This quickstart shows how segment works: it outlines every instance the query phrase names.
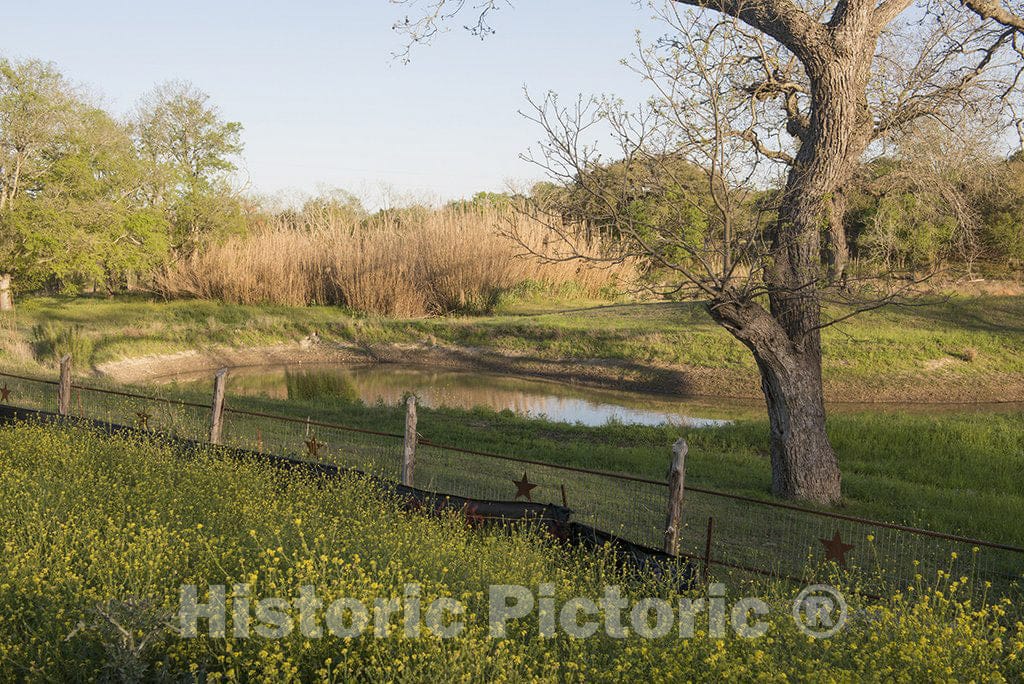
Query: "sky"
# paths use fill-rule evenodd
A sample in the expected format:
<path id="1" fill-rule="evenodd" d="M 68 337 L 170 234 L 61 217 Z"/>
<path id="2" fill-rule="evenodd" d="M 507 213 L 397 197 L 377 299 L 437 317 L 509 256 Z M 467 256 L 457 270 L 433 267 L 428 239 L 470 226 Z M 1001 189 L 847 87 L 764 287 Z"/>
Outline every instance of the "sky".
<path id="1" fill-rule="evenodd" d="M 536 125 L 517 113 L 526 107 L 523 89 L 539 95 L 551 89 L 562 96 L 608 93 L 633 101 L 645 96 L 644 84 L 619 62 L 635 50 L 636 30 L 651 38 L 662 31 L 646 9 L 629 0 L 519 0 L 493 17 L 496 34 L 482 41 L 462 29 L 469 15 L 431 45 L 416 47 L 407 66 L 392 57 L 404 41 L 391 27 L 411 11 L 384 0 L 201 1 L 131 2 L 57 0 L 8 6 L 0 30 L 0 54 L 13 59 L 36 58 L 54 62 L 69 79 L 85 86 L 118 116 L 130 112 L 138 98 L 156 84 L 171 79 L 188 80 L 209 94 L 225 118 L 243 123 L 245 148 L 239 178 L 254 193 L 291 196 L 325 187 L 342 188 L 360 195 L 371 206 L 411 199 L 436 201 L 468 196 L 480 190 L 499 191 L 542 178 L 541 172 L 518 157 L 543 135 Z"/>

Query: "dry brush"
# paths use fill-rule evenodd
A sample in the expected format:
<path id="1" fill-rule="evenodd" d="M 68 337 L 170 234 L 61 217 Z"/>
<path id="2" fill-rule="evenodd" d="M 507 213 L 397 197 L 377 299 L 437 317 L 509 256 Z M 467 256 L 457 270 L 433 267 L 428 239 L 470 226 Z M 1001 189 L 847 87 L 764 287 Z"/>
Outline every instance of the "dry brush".
<path id="1" fill-rule="evenodd" d="M 384 212 L 366 220 L 346 219 L 328 222 L 279 220 L 247 235 L 216 244 L 163 271 L 156 280 L 159 291 L 170 297 L 190 296 L 246 304 L 281 304 L 285 305 L 336 304 L 378 315 L 410 317 L 459 311 L 487 311 L 503 293 L 529 282 L 552 288 L 572 287 L 591 297 L 624 286 L 634 277 L 634 264 L 618 263 L 596 266 L 583 260 L 558 260 L 560 247 L 546 223 L 508 209 L 465 209 L 452 207 L 434 211 Z M 596 240 L 586 245 L 594 257 L 600 254 L 603 246 Z M 539 259 L 532 254 L 548 255 L 550 259 Z"/>

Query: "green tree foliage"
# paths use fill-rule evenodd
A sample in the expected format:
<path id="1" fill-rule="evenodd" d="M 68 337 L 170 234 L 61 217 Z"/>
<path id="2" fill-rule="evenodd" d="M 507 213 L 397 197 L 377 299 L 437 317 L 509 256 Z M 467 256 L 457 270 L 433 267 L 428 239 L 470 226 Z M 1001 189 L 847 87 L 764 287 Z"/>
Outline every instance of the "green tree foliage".
<path id="1" fill-rule="evenodd" d="M 0 58 L 0 222 L 0 275 L 13 278 L 14 289 L 24 289 L 21 277 L 26 265 L 31 263 L 22 232 L 13 229 L 6 218 L 23 195 L 37 191 L 40 179 L 60 152 L 61 142 L 68 123 L 68 115 L 73 96 L 71 87 L 51 64 L 34 60 L 18 63 Z"/>
<path id="2" fill-rule="evenodd" d="M 140 152 L 156 169 L 149 179 L 148 193 L 155 205 L 168 207 L 172 227 L 170 238 L 174 250 L 178 255 L 194 252 L 208 237 L 219 238 L 244 231 L 246 226 L 241 202 L 229 184 L 229 174 L 237 169 L 233 160 L 242 152 L 241 123 L 224 120 L 217 107 L 210 102 L 209 95 L 187 82 L 171 81 L 158 86 L 141 100 L 135 120 L 136 137 Z"/>
<path id="3" fill-rule="evenodd" d="M 624 216 L 636 225 L 646 226 L 651 230 L 664 230 L 680 236 L 686 243 L 699 244 L 710 238 L 713 229 L 712 202 L 706 173 L 683 159 L 655 159 L 650 164 L 617 162 L 595 166 L 578 176 L 563 195 L 548 195 L 549 199 L 561 200 L 564 204 L 559 209 L 564 216 L 572 220 L 587 222 L 602 233 L 616 233 L 616 222 Z"/>
<path id="4" fill-rule="evenodd" d="M 16 240 L 18 247 L 18 267 L 22 290 L 46 286 L 72 293 L 89 284 L 102 285 L 109 293 L 121 288 L 132 278 L 150 271 L 162 262 L 167 253 L 166 222 L 159 210 L 146 204 L 140 189 L 145 172 L 143 163 L 137 156 L 128 130 L 99 109 L 77 101 L 69 117 L 69 127 L 45 172 L 37 176 L 35 188 L 6 212 L 3 219 L 7 234 Z"/>
<path id="5" fill-rule="evenodd" d="M 990 178 L 990 182 L 985 184 L 978 202 L 983 222 L 984 232 L 982 240 L 986 255 L 994 261 L 1004 261 L 1012 266 L 1019 267 L 1024 261 L 1024 151 L 1019 151 L 1005 163 L 996 165 Z"/>
<path id="6" fill-rule="evenodd" d="M 926 270 L 939 264 L 950 250 L 957 225 L 955 217 L 942 204 L 941 198 L 927 193 L 918 193 L 893 191 L 880 196 L 876 203 L 868 209 L 863 217 L 867 224 L 857 243 L 858 252 L 887 269 L 899 271 Z"/>
<path id="7" fill-rule="evenodd" d="M 726 239 L 725 213 L 734 221 L 754 221 L 759 209 L 756 194 L 731 188 L 719 175 L 709 172 L 682 158 L 661 156 L 597 164 L 579 173 L 566 186 L 542 181 L 531 188 L 531 200 L 545 211 L 560 214 L 564 221 L 585 225 L 587 231 L 603 236 L 617 238 L 624 230 L 647 245 L 657 245 L 658 261 L 679 264 L 692 264 L 696 254 L 717 253 Z M 728 212 L 721 212 L 715 203 L 724 201 L 727 196 L 730 206 Z M 654 263 L 655 279 L 658 266 Z"/>
<path id="8" fill-rule="evenodd" d="M 1019 153 L 1008 160 L 990 159 L 967 166 L 967 172 L 951 175 L 901 158 L 885 157 L 874 160 L 862 169 L 850 194 L 850 204 L 846 219 L 851 251 L 867 264 L 907 272 L 922 272 L 945 266 L 971 270 L 977 263 L 996 270 L 1019 266 L 1024 256 L 1024 161 Z"/>
<path id="9" fill-rule="evenodd" d="M 368 214 L 360 199 L 356 195 L 339 188 L 324 189 L 317 195 L 304 201 L 300 213 L 302 220 L 296 223 L 315 229 L 333 228 L 339 226 L 352 225 L 366 218 Z"/>
<path id="10" fill-rule="evenodd" d="M 466 211 L 472 211 L 491 210 L 495 209 L 502 210 L 512 208 L 516 202 L 522 199 L 522 196 L 511 193 L 498 193 L 487 191 L 482 191 L 475 193 L 471 198 L 457 200 L 449 202 L 447 206 L 454 209 Z"/>
<path id="11" fill-rule="evenodd" d="M 33 60 L 18 62 L 0 59 L 0 275 L 11 275 L 17 292 L 43 289 L 73 293 L 90 286 L 112 293 L 146 277 L 175 256 L 189 253 L 207 238 L 242 232 L 248 224 L 244 206 L 229 184 L 229 174 L 235 170 L 233 159 L 241 151 L 240 124 L 223 121 L 207 95 L 188 84 L 174 82 L 158 87 L 142 102 L 134 122 L 119 123 L 70 84 L 52 64 Z"/>
<path id="12" fill-rule="evenodd" d="M 0 58 L 0 211 L 10 208 L 21 195 L 35 190 L 41 177 L 59 156 L 69 129 L 76 96 L 71 86 L 52 64 L 35 60 L 15 62 Z"/>

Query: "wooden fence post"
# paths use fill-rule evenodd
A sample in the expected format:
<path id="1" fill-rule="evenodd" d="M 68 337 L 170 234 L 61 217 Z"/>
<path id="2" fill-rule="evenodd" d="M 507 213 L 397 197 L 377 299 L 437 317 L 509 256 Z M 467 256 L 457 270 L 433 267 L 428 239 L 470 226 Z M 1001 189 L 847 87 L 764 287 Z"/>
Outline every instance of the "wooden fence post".
<path id="1" fill-rule="evenodd" d="M 58 388 L 58 413 L 63 416 L 70 415 L 71 401 L 72 379 L 71 375 L 72 371 L 72 356 L 66 353 L 60 360 L 60 376 Z"/>
<path id="2" fill-rule="evenodd" d="M 669 475 L 669 499 L 664 538 L 664 552 L 673 555 L 677 555 L 679 530 L 684 492 L 685 476 L 685 459 L 688 452 L 688 446 L 685 440 L 681 438 L 673 446 L 673 459 Z"/>
<path id="3" fill-rule="evenodd" d="M 416 455 L 417 435 L 417 423 L 416 400 L 415 396 L 408 396 L 406 403 L 407 410 L 406 414 L 403 457 L 401 472 L 401 481 L 404 486 L 414 487 L 414 475 Z"/>
<path id="4" fill-rule="evenodd" d="M 214 380 L 214 386 L 212 403 L 211 408 L 211 417 L 209 441 L 213 444 L 221 444 L 222 439 L 223 417 L 224 404 L 226 388 L 227 368 L 222 368 L 216 372 Z"/>
<path id="5" fill-rule="evenodd" d="M 0 274 L 0 311 L 12 311 L 15 309 L 11 285 L 11 278 L 10 274 Z"/>

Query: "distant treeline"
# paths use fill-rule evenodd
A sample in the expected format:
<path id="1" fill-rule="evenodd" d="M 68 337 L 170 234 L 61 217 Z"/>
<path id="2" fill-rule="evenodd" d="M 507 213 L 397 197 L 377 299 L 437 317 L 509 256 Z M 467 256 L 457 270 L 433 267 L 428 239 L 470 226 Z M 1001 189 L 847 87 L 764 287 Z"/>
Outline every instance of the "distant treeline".
<path id="1" fill-rule="evenodd" d="M 861 167 L 853 183 L 845 189 L 843 218 L 850 256 L 865 273 L 922 273 L 944 268 L 960 274 L 980 271 L 998 276 L 1019 270 L 1024 260 L 1024 153 L 1019 152 L 1007 158 L 994 155 L 983 146 L 967 144 L 950 131 L 946 140 L 937 140 L 933 130 L 926 135 L 906 140 L 899 154 L 879 155 Z M 605 163 L 589 169 L 565 183 L 539 183 L 530 192 L 532 202 L 546 211 L 560 214 L 566 221 L 582 221 L 594 232 L 614 236 L 628 221 L 631 234 L 643 237 L 644 230 L 675 233 L 679 244 L 678 255 L 665 247 L 665 257 L 686 261 L 694 252 L 711 253 L 725 240 L 725 214 L 729 216 L 734 237 L 769 230 L 779 198 L 777 190 L 733 187 L 717 188 L 717 203 L 711 189 L 713 175 L 682 160 L 655 160 Z"/>
<path id="2" fill-rule="evenodd" d="M 246 231 L 245 202 L 228 183 L 241 149 L 241 124 L 224 121 L 206 95 L 188 83 L 164 83 L 142 98 L 128 119 L 119 121 L 47 62 L 0 60 L 0 273 L 12 274 L 15 291 L 47 290 L 74 293 L 90 286 L 118 292 L 169 262 L 197 250 L 207 237 Z"/>
<path id="3" fill-rule="evenodd" d="M 155 87 L 123 120 L 113 116 L 48 62 L 0 60 L 0 285 L 11 281 L 15 293 L 42 291 L 71 294 L 92 291 L 114 293 L 137 287 L 177 295 L 294 303 L 339 303 L 376 312 L 413 314 L 484 308 L 501 292 L 530 280 L 560 286 L 576 281 L 589 293 L 618 284 L 644 266 L 642 259 L 619 265 L 605 276 L 578 261 L 561 263 L 562 254 L 542 233 L 551 220 L 592 234 L 586 248 L 593 257 L 615 238 L 621 221 L 675 231 L 680 244 L 724 242 L 729 234 L 717 205 L 727 195 L 735 220 L 752 224 L 767 220 L 776 195 L 772 190 L 728 188 L 712 194 L 708 174 L 686 162 L 639 165 L 621 162 L 597 164 L 560 183 L 540 183 L 524 195 L 486 193 L 439 208 L 409 207 L 370 214 L 355 197 L 340 191 L 324 193 L 293 209 L 273 209 L 241 191 L 231 182 L 242 147 L 240 123 L 225 120 L 206 94 L 188 83 L 171 82 Z M 919 271 L 941 266 L 1006 273 L 1024 260 L 1024 155 L 1003 158 L 938 139 L 933 135 L 866 164 L 844 199 L 850 254 L 865 269 Z M 549 259 L 526 266 L 523 252 L 546 254 Z M 370 283 L 393 296 L 371 294 Z"/>

